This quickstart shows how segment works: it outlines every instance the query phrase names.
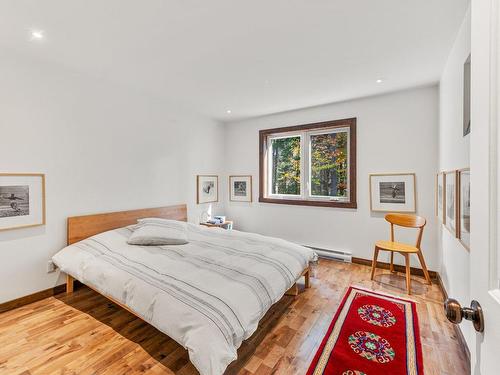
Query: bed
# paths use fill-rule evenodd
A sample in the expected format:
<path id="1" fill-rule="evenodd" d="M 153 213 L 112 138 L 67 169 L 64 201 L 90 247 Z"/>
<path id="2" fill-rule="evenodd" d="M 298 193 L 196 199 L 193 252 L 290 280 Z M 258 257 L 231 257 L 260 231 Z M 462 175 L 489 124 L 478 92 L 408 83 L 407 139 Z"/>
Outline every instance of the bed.
<path id="1" fill-rule="evenodd" d="M 152 325 L 185 347 L 193 364 L 202 375 L 222 375 L 230 363 L 236 359 L 238 347 L 254 333 L 267 311 L 287 293 L 297 294 L 296 281 L 303 275 L 309 288 L 309 262 L 316 258 L 312 250 L 283 240 L 254 234 L 208 227 L 187 223 L 189 242 L 184 245 L 162 246 L 144 246 L 130 245 L 126 242 L 139 218 L 156 217 L 183 221 L 187 221 L 187 210 L 185 204 L 151 209 L 136 210 L 68 218 L 68 245 L 53 257 L 53 261 L 67 276 L 67 292 L 72 293 L 74 280 L 78 280 Z"/>

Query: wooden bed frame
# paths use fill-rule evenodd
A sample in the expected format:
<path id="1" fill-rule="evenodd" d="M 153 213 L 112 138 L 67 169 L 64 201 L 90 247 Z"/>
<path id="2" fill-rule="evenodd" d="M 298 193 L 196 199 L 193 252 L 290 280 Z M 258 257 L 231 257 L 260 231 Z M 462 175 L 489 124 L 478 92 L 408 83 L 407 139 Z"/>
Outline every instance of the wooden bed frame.
<path id="1" fill-rule="evenodd" d="M 179 205 L 100 214 L 83 216 L 71 217 L 67 218 L 67 243 L 70 245 L 94 235 L 110 230 L 137 223 L 137 219 L 149 217 L 156 217 L 183 221 L 187 221 L 187 206 L 185 204 Z M 262 341 L 270 327 L 275 324 L 280 316 L 284 314 L 293 297 L 286 297 L 271 307 L 264 317 L 259 323 L 259 329 L 251 337 L 244 341 L 238 352 L 238 360 L 231 363 L 225 371 L 225 375 L 233 375 L 238 373 L 242 364 L 246 362 L 250 356 L 255 350 L 258 344 Z M 128 307 L 113 298 L 98 291 L 91 287 L 89 287 L 106 298 L 142 320 L 140 316 Z M 66 281 L 66 292 L 71 294 L 74 290 L 74 285 L 75 279 L 68 273 Z M 308 266 L 300 275 L 305 277 L 305 287 L 310 288 L 310 270 Z M 300 293 L 296 282 L 285 294 L 288 296 L 296 296 Z"/>
<path id="2" fill-rule="evenodd" d="M 69 217 L 67 220 L 67 244 L 69 245 L 106 231 L 134 224 L 141 218 L 153 217 L 183 221 L 187 221 L 187 205 L 178 205 L 144 209 L 81 216 Z M 71 294 L 74 290 L 74 278 L 68 274 L 66 280 L 66 292 Z M 308 266 L 300 275 L 305 277 L 305 287 L 310 288 L 310 270 Z M 286 293 L 286 295 L 297 296 L 299 292 L 297 282 Z M 108 299 L 137 316 L 137 315 L 126 306 L 106 295 L 103 296 Z"/>
<path id="3" fill-rule="evenodd" d="M 137 219 L 153 217 L 183 221 L 187 221 L 187 206 L 184 204 L 180 205 L 168 206 L 162 207 L 132 210 L 81 216 L 69 217 L 67 220 L 67 244 L 70 245 L 97 234 L 137 223 Z M 74 289 L 74 278 L 68 274 L 66 278 L 66 293 L 72 293 Z M 129 308 L 105 295 L 105 297 L 131 312 Z"/>

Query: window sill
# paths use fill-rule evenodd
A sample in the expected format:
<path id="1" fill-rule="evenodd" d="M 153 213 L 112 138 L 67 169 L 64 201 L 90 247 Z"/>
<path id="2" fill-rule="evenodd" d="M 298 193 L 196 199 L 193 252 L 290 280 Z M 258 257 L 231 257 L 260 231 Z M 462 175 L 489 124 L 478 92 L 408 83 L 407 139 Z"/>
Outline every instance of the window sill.
<path id="1" fill-rule="evenodd" d="M 259 202 L 266 203 L 280 204 L 293 205 L 314 206 L 319 207 L 331 207 L 342 208 L 357 209 L 357 202 L 328 201 L 312 200 L 288 199 L 279 199 L 273 198 L 259 197 Z"/>

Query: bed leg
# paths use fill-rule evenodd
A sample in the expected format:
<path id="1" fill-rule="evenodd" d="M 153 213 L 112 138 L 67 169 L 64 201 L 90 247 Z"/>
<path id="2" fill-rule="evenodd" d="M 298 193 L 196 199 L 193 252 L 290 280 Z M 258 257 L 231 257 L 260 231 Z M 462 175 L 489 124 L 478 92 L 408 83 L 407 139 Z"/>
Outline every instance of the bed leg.
<path id="1" fill-rule="evenodd" d="M 285 294 L 285 295 L 290 296 L 298 296 L 299 292 L 297 283 L 295 283 Z"/>
<path id="2" fill-rule="evenodd" d="M 72 276 L 68 275 L 66 277 L 66 294 L 73 293 L 74 289 L 74 279 Z"/>
<path id="3" fill-rule="evenodd" d="M 304 273 L 305 281 L 305 289 L 310 288 L 310 269 L 309 269 Z"/>

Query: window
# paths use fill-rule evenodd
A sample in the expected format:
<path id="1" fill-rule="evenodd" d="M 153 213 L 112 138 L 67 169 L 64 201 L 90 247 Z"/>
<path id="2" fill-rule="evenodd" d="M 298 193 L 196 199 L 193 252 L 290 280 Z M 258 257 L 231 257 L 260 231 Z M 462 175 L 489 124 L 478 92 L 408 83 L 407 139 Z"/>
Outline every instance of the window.
<path id="1" fill-rule="evenodd" d="M 356 208 L 356 118 L 265 130 L 260 130 L 260 194 L 259 201 L 271 203 Z"/>

